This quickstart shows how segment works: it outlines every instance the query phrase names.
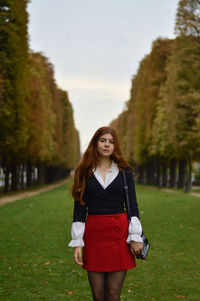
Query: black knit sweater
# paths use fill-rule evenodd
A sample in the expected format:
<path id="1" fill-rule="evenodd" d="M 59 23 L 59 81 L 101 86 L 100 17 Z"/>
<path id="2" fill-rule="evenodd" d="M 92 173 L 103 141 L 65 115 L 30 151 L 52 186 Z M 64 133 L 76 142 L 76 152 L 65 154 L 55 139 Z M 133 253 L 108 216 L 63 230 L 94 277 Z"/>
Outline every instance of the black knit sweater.
<path id="1" fill-rule="evenodd" d="M 124 180 L 122 171 L 119 171 L 117 176 L 109 185 L 106 189 L 103 188 L 96 178 L 94 174 L 86 181 L 85 190 L 83 196 L 83 200 L 86 204 L 81 206 L 80 202 L 76 201 L 74 203 L 74 207 L 73 222 L 85 222 L 87 214 L 92 215 L 117 214 L 125 212 L 125 197 Z M 139 213 L 138 206 L 136 198 L 133 176 L 129 169 L 126 168 L 126 176 L 127 180 L 129 197 L 130 205 L 131 216 L 137 216 L 139 219 Z"/>

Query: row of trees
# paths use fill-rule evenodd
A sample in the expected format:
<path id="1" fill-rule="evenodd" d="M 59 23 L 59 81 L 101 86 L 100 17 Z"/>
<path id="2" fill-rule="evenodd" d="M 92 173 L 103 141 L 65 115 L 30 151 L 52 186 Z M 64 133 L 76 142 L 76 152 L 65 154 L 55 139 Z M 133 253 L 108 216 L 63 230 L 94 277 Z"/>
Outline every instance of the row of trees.
<path id="1" fill-rule="evenodd" d="M 26 185 L 28 187 L 32 186 L 34 178 L 33 173 L 37 166 L 37 184 L 51 182 L 67 175 L 71 169 L 75 166 L 80 157 L 79 134 L 75 127 L 73 117 L 73 110 L 66 91 L 59 89 L 55 81 L 53 67 L 51 63 L 40 53 L 29 52 L 27 31 L 28 15 L 26 9 L 28 0 L 3 0 L 0 5 L 0 137 L 0 162 L 5 174 L 5 191 L 16 190 L 20 187 L 22 188 Z M 12 175 L 11 188 L 9 184 L 10 173 Z"/>
<path id="2" fill-rule="evenodd" d="M 141 61 L 137 74 L 133 77 L 130 97 L 125 111 L 121 113 L 117 119 L 112 121 L 111 126 L 117 129 L 122 143 L 123 151 L 127 154 L 129 162 L 135 165 L 138 173 L 138 183 L 154 184 L 160 186 L 181 187 L 191 182 L 191 171 L 192 161 L 200 161 L 200 43 L 200 1 L 194 0 L 180 0 L 178 6 L 175 28 L 177 36 L 174 40 L 160 38 L 153 42 L 151 53 Z"/>

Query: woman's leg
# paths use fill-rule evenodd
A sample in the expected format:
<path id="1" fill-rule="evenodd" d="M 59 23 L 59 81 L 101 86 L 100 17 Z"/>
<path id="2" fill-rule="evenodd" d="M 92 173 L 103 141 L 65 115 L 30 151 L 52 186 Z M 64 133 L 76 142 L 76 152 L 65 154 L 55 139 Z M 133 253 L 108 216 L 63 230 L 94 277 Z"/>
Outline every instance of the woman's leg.
<path id="1" fill-rule="evenodd" d="M 108 301 L 120 301 L 120 297 L 121 291 L 125 277 L 126 273 L 126 269 L 125 271 L 120 271 L 110 272 L 106 273 L 105 284 L 105 300 Z"/>
<path id="2" fill-rule="evenodd" d="M 104 292 L 105 286 L 104 288 L 105 282 L 105 277 L 106 273 L 102 272 L 98 272 L 88 271 L 88 278 L 90 285 L 94 301 L 104 301 Z"/>

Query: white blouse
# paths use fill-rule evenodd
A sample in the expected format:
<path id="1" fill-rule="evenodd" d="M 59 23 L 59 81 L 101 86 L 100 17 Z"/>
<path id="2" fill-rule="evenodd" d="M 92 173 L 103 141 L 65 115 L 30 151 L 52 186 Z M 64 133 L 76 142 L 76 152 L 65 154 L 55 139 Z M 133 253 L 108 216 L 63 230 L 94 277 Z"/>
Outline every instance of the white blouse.
<path id="1" fill-rule="evenodd" d="M 83 237 L 85 229 L 85 223 L 83 222 L 73 222 L 72 224 L 71 233 L 72 239 L 69 244 L 68 246 L 72 247 L 76 247 L 78 246 L 83 247 L 84 245 Z M 143 242 L 142 238 L 141 237 L 142 232 L 142 228 L 140 220 L 136 216 L 132 216 L 130 222 L 128 232 L 129 230 L 129 234 L 127 239 L 127 243 L 130 243 L 130 241 Z M 102 177 L 98 169 L 94 170 L 94 175 L 105 190 L 110 184 L 117 176 L 119 172 L 119 170 L 117 164 L 113 161 L 110 169 L 106 175 L 105 182 L 104 182 Z"/>

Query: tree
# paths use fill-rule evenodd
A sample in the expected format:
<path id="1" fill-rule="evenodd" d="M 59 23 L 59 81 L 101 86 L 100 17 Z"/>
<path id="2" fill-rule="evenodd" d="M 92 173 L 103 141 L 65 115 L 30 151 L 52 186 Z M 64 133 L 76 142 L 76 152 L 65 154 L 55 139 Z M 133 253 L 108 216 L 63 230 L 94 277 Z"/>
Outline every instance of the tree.
<path id="1" fill-rule="evenodd" d="M 167 79 L 162 88 L 160 94 L 160 101 L 157 108 L 157 112 L 154 124 L 154 141 L 153 148 L 159 152 L 165 157 L 182 161 L 182 167 L 183 171 L 186 159 L 191 169 L 191 159 L 199 156 L 200 144 L 198 122 L 200 114 L 200 76 L 199 72 L 200 64 L 199 60 L 200 54 L 200 46 L 197 38 L 187 36 L 189 37 L 178 37 L 175 42 L 173 52 L 168 61 L 167 68 Z M 191 170 L 190 175 L 189 178 L 191 178 Z"/>
<path id="2" fill-rule="evenodd" d="M 53 135 L 55 130 L 54 127 L 55 116 L 52 110 L 53 97 L 51 93 L 49 79 L 52 67 L 52 66 L 44 56 L 39 53 L 29 53 L 29 65 L 27 77 L 28 89 L 28 94 L 27 101 L 29 106 L 28 127 L 28 137 L 27 142 L 23 150 L 25 160 L 27 164 L 27 186 L 31 186 L 31 177 L 32 165 L 37 165 L 39 162 L 44 164 L 48 164 L 52 159 L 54 151 L 54 146 Z"/>
<path id="3" fill-rule="evenodd" d="M 28 79 L 29 93 L 28 102 L 30 107 L 29 128 L 29 137 L 24 152 L 26 154 L 27 166 L 29 173 L 28 179 L 30 179 L 30 174 L 32 165 L 37 165 L 39 169 L 39 182 L 42 183 L 45 181 L 45 169 L 47 169 L 46 178 L 50 181 L 57 180 L 60 176 L 61 169 L 70 169 L 74 167 L 79 157 L 79 145 L 77 141 L 77 135 L 74 124 L 72 107 L 69 101 L 67 92 L 58 88 L 54 78 L 54 72 L 53 67 L 46 57 L 39 53 L 30 53 L 29 60 L 29 74 Z"/>
<path id="4" fill-rule="evenodd" d="M 26 9 L 28 0 L 2 0 L 0 3 L 0 132 L 1 136 L 0 143 L 0 153 L 1 165 L 3 165 L 5 174 L 5 191 L 9 191 L 9 173 L 12 172 L 12 190 L 18 189 L 18 184 L 20 177 L 23 184 L 23 173 L 24 165 L 27 164 L 27 186 L 32 186 L 31 180 L 32 166 L 37 164 L 39 171 L 39 178 L 41 182 L 48 181 L 49 175 L 44 171 L 50 166 L 54 169 L 59 177 L 76 164 L 80 154 L 79 136 L 74 124 L 72 107 L 66 92 L 58 88 L 55 81 L 53 67 L 46 57 L 38 53 L 29 53 L 27 31 L 28 15 Z M 18 175 L 21 171 L 21 177 Z"/>
<path id="5" fill-rule="evenodd" d="M 178 6 L 176 17 L 175 32 L 178 36 L 193 36 L 200 37 L 200 0 L 180 0 Z"/>
<path id="6" fill-rule="evenodd" d="M 0 144 L 0 152 L 5 166 L 7 166 L 6 175 L 7 177 L 9 171 L 12 170 L 12 188 L 17 189 L 17 161 L 21 154 L 20 150 L 24 147 L 28 138 L 27 121 L 28 111 L 28 107 L 26 99 L 27 95 L 27 86 L 26 82 L 28 50 L 28 38 L 27 31 L 28 15 L 26 10 L 27 2 L 26 0 L 18 0 L 14 1 L 8 0 L 3 0 L 0 4 L 0 72 L 1 76 L 0 109 L 0 131 L 1 135 Z"/>
<path id="7" fill-rule="evenodd" d="M 131 112 L 133 124 L 128 125 L 132 128 L 132 138 L 134 135 L 135 152 L 134 150 L 136 162 L 139 164 L 142 164 L 149 160 L 152 155 L 150 149 L 152 141 L 152 127 L 153 121 L 155 117 L 156 109 L 158 101 L 158 97 L 161 85 L 165 81 L 166 77 L 165 68 L 166 62 L 168 57 L 171 52 L 172 45 L 172 41 L 167 39 L 162 39 L 160 38 L 153 42 L 152 49 L 151 53 L 144 58 L 140 64 L 137 75 L 134 78 L 132 82 L 131 95 L 130 100 L 128 106 Z"/>
<path id="8" fill-rule="evenodd" d="M 128 101 L 126 110 L 120 114 L 118 118 L 112 123 L 114 127 L 116 127 L 120 136 L 120 140 L 122 141 L 122 148 L 128 156 L 129 163 L 130 161 L 133 166 L 135 162 L 140 167 L 146 164 L 147 174 L 148 181 L 157 181 L 154 179 L 156 167 L 159 173 L 159 166 L 158 161 L 155 160 L 155 154 L 153 154 L 151 150 L 153 133 L 153 124 L 156 114 L 156 110 L 159 99 L 160 86 L 165 82 L 166 78 L 165 66 L 168 58 L 171 52 L 173 41 L 171 40 L 160 38 L 153 42 L 151 53 L 144 58 L 141 62 L 137 73 L 133 78 L 130 96 L 130 100 Z M 141 171 L 144 168 L 140 168 Z"/>
<path id="9" fill-rule="evenodd" d="M 143 175 L 144 179 L 146 168 L 146 183 L 154 184 L 155 169 L 157 176 L 156 183 L 160 184 L 160 162 L 162 163 L 163 177 L 163 183 L 167 183 L 167 165 L 170 160 L 170 185 L 174 187 L 175 183 L 176 165 L 178 160 L 179 168 L 179 185 L 183 182 L 183 174 L 187 168 L 186 163 L 186 159 L 188 162 L 188 168 L 191 175 L 191 162 L 192 158 L 198 158 L 200 149 L 200 91 L 200 41 L 199 37 L 200 31 L 200 1 L 194 0 L 180 0 L 178 6 L 175 30 L 178 36 L 175 40 L 161 39 L 154 41 L 151 53 L 144 58 L 141 62 L 137 73 L 133 78 L 132 83 L 130 99 L 127 103 L 127 110 L 121 113 L 117 119 L 112 122 L 113 126 L 117 128 L 123 129 L 123 134 L 126 138 L 123 142 L 126 150 L 128 151 L 129 161 L 135 162 Z"/>

